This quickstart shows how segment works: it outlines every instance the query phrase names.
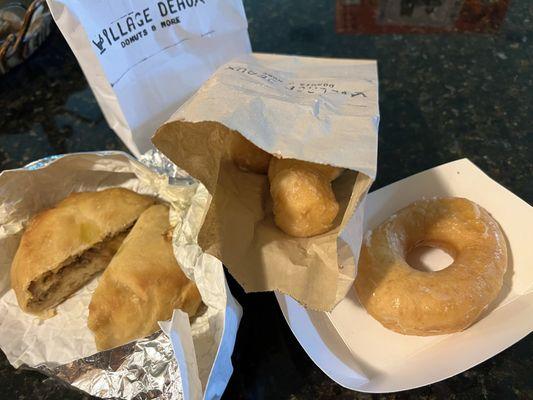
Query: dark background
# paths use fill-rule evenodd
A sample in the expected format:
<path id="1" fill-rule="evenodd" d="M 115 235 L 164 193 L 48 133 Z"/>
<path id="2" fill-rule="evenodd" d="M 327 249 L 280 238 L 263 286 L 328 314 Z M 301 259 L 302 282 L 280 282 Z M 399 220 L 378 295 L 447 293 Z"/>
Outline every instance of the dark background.
<path id="1" fill-rule="evenodd" d="M 533 200 L 532 105 L 533 101 L 532 50 L 533 3 L 529 1 L 512 1 L 507 9 L 502 23 L 494 24 L 488 33 L 469 33 L 454 29 L 447 33 L 429 33 L 417 28 L 418 34 L 366 34 L 336 34 L 335 3 L 331 1 L 249 1 L 245 2 L 253 51 L 347 58 L 370 58 L 378 60 L 380 87 L 380 113 L 378 176 L 373 189 L 446 162 L 467 157 L 494 179 L 531 204 Z M 223 398 L 233 399 L 533 399 L 533 340 L 531 335 L 493 358 L 453 378 L 422 388 L 395 394 L 371 395 L 349 391 L 334 383 L 313 364 L 290 332 L 272 293 L 246 295 L 228 275 L 232 291 L 245 309 L 233 357 L 235 371 Z M 73 55 L 57 29 L 53 29 L 50 38 L 26 63 L 0 78 L 0 169 L 17 168 L 33 160 L 53 154 L 108 149 L 126 150 L 106 123 Z M 0 399 L 84 399 L 88 397 L 34 372 L 14 370 L 0 351 Z M 351 29 L 357 33 L 358 25 Z"/>

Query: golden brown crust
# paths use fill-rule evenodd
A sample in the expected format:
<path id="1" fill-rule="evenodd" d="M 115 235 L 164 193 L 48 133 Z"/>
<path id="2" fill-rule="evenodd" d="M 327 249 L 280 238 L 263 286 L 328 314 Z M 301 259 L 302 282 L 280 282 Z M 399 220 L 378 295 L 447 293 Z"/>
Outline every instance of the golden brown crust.
<path id="1" fill-rule="evenodd" d="M 154 199 L 122 188 L 113 188 L 98 192 L 91 192 L 73 193 L 54 207 L 44 211 L 37 215 L 31 220 L 22 237 L 11 267 L 11 284 L 16 294 L 19 305 L 23 311 L 37 315 L 46 315 L 50 306 L 40 310 L 39 305 L 29 306 L 32 296 L 28 289 L 31 283 L 47 272 L 54 271 L 59 268 L 68 260 L 77 256 L 106 239 L 115 235 L 128 228 L 149 205 L 153 204 Z"/>
<path id="2" fill-rule="evenodd" d="M 169 227 L 168 207 L 164 205 L 154 205 L 143 213 L 103 274 L 89 306 L 88 326 L 94 332 L 97 349 L 102 350 L 118 346 L 135 339 L 147 336 L 158 329 L 158 321 L 169 319 L 174 309 L 179 308 L 193 317 L 202 301 L 196 285 L 185 276 L 175 259 L 170 239 L 167 234 Z"/>
<path id="3" fill-rule="evenodd" d="M 501 289 L 507 265 L 507 249 L 504 237 L 497 223 L 488 212 L 469 200 L 461 198 L 445 198 L 418 201 L 401 210 L 378 227 L 367 237 L 362 246 L 355 286 L 358 297 L 369 313 L 387 328 L 403 334 L 426 336 L 456 332 L 465 329 L 477 320 L 482 312 L 497 296 Z M 404 259 L 409 251 L 420 244 L 441 247 L 454 254 L 454 262 L 446 268 L 435 272 L 424 272 L 411 268 Z"/>
<path id="4" fill-rule="evenodd" d="M 269 169 L 270 190 L 273 201 L 274 220 L 277 226 L 286 233 L 295 237 L 309 237 L 321 234 L 330 230 L 339 210 L 339 205 L 335 197 L 330 181 L 336 178 L 342 172 L 340 168 L 291 159 L 280 159 L 272 158 Z"/>
<path id="5" fill-rule="evenodd" d="M 272 180 L 277 175 L 279 171 L 290 168 L 297 169 L 312 169 L 318 172 L 328 179 L 328 181 L 332 181 L 339 177 L 343 170 L 342 168 L 330 166 L 330 165 L 314 163 L 295 159 L 285 158 L 287 159 L 272 158 L 268 171 L 269 179 Z"/>

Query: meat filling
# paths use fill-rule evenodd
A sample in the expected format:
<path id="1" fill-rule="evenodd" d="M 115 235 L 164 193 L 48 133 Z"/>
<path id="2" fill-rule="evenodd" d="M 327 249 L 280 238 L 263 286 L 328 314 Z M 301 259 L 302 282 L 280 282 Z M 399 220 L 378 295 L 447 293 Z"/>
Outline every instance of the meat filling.
<path id="1" fill-rule="evenodd" d="M 79 255 L 66 260 L 58 269 L 46 273 L 30 283 L 29 290 L 32 296 L 27 306 L 36 310 L 46 309 L 57 305 L 63 301 L 87 283 L 97 274 L 105 269 L 119 248 L 129 231 L 129 229 L 101 242 Z"/>

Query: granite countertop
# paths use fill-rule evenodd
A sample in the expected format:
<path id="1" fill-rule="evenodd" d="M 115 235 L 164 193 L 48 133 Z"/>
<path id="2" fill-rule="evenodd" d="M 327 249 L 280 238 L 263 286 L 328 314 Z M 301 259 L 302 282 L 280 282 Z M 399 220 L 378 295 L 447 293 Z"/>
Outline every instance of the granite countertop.
<path id="1" fill-rule="evenodd" d="M 335 30 L 335 4 L 331 2 L 297 0 L 289 2 L 245 2 L 252 44 L 255 51 L 332 57 L 377 59 L 379 64 L 381 122 L 379 136 L 378 176 L 373 190 L 415 173 L 466 156 L 494 179 L 528 202 L 533 203 L 533 133 L 531 129 L 533 109 L 532 61 L 533 57 L 532 36 L 533 7 L 525 1 L 511 1 L 502 25 L 490 33 L 464 33 L 457 30 L 451 33 L 377 34 L 337 34 Z M 376 396 L 349 391 L 330 380 L 309 358 L 293 336 L 283 318 L 273 294 L 267 293 L 246 295 L 228 275 L 231 288 L 244 310 L 233 358 L 234 372 L 224 396 L 228 399 L 444 399 L 533 399 L 533 335 L 529 336 L 491 359 L 463 373 L 439 383 L 406 392 Z M 53 154 L 108 149 L 127 150 L 108 126 L 77 63 L 58 30 L 54 28 L 50 38 L 26 63 L 0 78 L 0 165 L 2 170 L 19 167 L 33 160 Z M 0 351 L 0 397 L 8 399 L 85 399 L 89 397 L 35 372 L 14 370 Z"/>

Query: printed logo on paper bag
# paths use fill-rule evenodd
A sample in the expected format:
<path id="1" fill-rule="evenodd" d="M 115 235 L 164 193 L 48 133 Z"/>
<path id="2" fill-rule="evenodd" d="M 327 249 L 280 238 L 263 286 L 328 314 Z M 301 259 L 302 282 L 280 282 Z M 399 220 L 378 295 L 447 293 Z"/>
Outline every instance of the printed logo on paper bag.
<path id="1" fill-rule="evenodd" d="M 91 13 L 91 23 L 84 26 L 88 34 L 94 50 L 103 66 L 107 77 L 112 86 L 116 85 L 130 70 L 154 56 L 190 40 L 200 39 L 214 34 L 224 30 L 224 18 L 217 18 L 217 7 L 220 0 L 164 0 L 151 2 L 134 0 L 127 3 L 128 9 L 124 9 L 124 2 L 108 2 L 107 6 L 97 7 L 83 7 L 83 13 Z M 210 24 L 198 23 L 198 14 L 202 14 Z M 202 25 L 210 27 L 205 31 L 202 30 Z M 245 20 L 242 28 L 246 28 Z"/>
<path id="2" fill-rule="evenodd" d="M 350 107 L 367 108 L 369 100 L 371 103 L 376 100 L 372 94 L 362 86 L 358 88 L 354 88 L 353 80 L 349 83 L 340 79 L 330 79 L 326 81 L 317 79 L 287 79 L 275 71 L 255 70 L 244 64 L 232 64 L 225 66 L 226 71 L 233 73 L 237 73 L 242 76 L 256 81 L 261 85 L 263 90 L 267 87 L 270 87 L 289 96 L 294 96 L 302 98 L 306 97 L 313 101 L 320 97 L 327 97 L 328 101 L 338 107 L 346 106 Z"/>
<path id="3" fill-rule="evenodd" d="M 236 57 L 251 52 L 245 10 L 241 0 L 47 0 L 53 16 L 80 64 L 109 124 L 133 153 L 137 156 L 153 147 L 150 139 L 154 133 L 213 73 L 218 67 Z"/>
<path id="4" fill-rule="evenodd" d="M 195 7 L 200 3 L 205 4 L 207 0 L 167 0 L 157 2 L 157 14 L 155 18 L 158 19 L 159 27 L 158 24 L 148 24 L 154 22 L 151 9 L 148 7 L 141 10 L 143 11 L 132 11 L 116 20 L 109 26 L 103 29 L 98 35 L 97 39 L 92 41 L 102 55 L 106 50 L 106 46 L 112 46 L 118 43 L 124 48 L 148 35 L 149 30 L 153 32 L 159 29 L 164 29 L 175 24 L 180 24 L 180 17 L 176 14 L 189 8 Z M 149 29 L 142 28 L 149 25 Z"/>

